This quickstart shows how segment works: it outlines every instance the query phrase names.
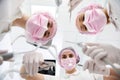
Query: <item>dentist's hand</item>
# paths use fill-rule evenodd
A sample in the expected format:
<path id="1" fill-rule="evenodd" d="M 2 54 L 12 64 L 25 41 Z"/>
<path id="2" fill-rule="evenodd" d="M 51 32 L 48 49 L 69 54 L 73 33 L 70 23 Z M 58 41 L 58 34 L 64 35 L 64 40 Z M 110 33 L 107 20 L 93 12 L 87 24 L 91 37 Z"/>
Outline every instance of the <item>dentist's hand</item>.
<path id="1" fill-rule="evenodd" d="M 44 63 L 44 60 L 42 54 L 37 52 L 28 52 L 30 53 L 26 53 L 23 57 L 23 61 L 25 68 L 26 72 L 31 76 L 33 76 L 37 74 L 38 72 L 38 68 L 43 61 Z"/>
<path id="2" fill-rule="evenodd" d="M 90 73 L 95 73 L 105 75 L 110 75 L 110 68 L 106 68 L 105 66 L 99 66 L 91 59 L 87 61 L 86 61 L 83 67 L 84 70 L 88 69 Z"/>
<path id="3" fill-rule="evenodd" d="M 116 63 L 120 64 L 120 49 L 117 48 L 111 45 L 106 44 L 102 44 L 90 43 L 86 43 L 87 46 L 90 46 L 86 48 L 84 45 L 83 50 L 84 54 L 86 54 L 86 55 L 91 57 L 97 64 L 98 65 L 106 65 L 106 63 L 102 60 L 105 59 L 112 63 Z"/>
<path id="4" fill-rule="evenodd" d="M 0 50 L 0 55 L 3 54 L 7 53 L 9 51 L 5 50 Z M 3 62 L 3 58 L 4 57 L 0 56 L 0 66 Z"/>

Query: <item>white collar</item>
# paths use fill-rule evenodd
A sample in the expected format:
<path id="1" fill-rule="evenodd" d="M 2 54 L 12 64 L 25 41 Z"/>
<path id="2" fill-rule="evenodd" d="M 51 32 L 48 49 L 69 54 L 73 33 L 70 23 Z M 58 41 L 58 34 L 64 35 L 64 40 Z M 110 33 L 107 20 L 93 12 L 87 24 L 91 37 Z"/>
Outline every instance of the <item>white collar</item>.
<path id="1" fill-rule="evenodd" d="M 64 76 L 66 78 L 70 78 L 68 77 L 79 75 L 80 74 L 80 70 L 76 69 L 76 71 L 75 72 L 71 74 L 65 73 Z"/>

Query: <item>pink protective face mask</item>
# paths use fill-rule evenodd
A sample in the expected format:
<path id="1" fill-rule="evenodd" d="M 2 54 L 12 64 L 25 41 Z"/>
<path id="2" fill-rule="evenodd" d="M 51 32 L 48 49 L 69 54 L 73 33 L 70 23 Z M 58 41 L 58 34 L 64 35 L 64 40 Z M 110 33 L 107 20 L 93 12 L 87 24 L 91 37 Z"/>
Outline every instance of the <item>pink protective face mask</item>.
<path id="1" fill-rule="evenodd" d="M 30 17 L 26 24 L 26 35 L 28 42 L 34 43 L 38 43 L 45 44 L 55 35 L 56 31 L 56 27 L 55 22 L 54 22 L 52 17 L 47 13 L 41 13 L 39 12 L 35 14 Z M 53 32 L 52 33 L 52 34 L 49 38 L 45 39 L 43 39 L 45 32 L 46 31 L 48 30 L 47 25 L 48 25 L 48 21 L 49 19 L 53 21 L 53 27 L 55 27 Z"/>
<path id="2" fill-rule="evenodd" d="M 85 19 L 83 23 L 86 26 L 88 31 L 87 32 L 85 32 L 86 34 L 95 34 L 101 32 L 103 30 L 103 26 L 107 23 L 107 19 L 106 16 L 104 13 L 101 9 L 92 9 L 92 10 L 89 10 L 85 12 Z M 83 33 L 84 33 L 84 32 Z"/>
<path id="3" fill-rule="evenodd" d="M 71 70 L 71 69 L 75 68 L 76 64 L 76 58 L 69 58 L 65 59 L 62 59 L 61 62 L 62 67 L 67 70 Z"/>

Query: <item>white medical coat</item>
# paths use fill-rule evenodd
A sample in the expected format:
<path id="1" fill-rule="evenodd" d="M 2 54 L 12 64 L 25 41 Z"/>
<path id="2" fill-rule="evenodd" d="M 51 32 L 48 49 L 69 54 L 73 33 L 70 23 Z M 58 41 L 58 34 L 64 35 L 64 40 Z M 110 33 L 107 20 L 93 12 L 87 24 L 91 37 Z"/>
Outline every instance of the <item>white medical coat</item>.
<path id="1" fill-rule="evenodd" d="M 8 8 L 7 11 L 8 14 L 6 16 L 6 13 L 3 13 L 4 17 L 1 19 L 0 20 L 0 50 L 8 50 L 8 52 L 12 52 L 11 39 L 9 32 L 10 34 L 10 24 L 16 19 L 21 17 L 22 15 L 20 8 L 20 6 L 24 0 L 11 0 L 13 1 L 9 0 L 1 0 L 4 1 L 4 5 L 6 6 L 5 9 Z M 0 74 L 5 71 L 9 69 L 10 68 L 12 67 L 8 66 L 11 64 L 9 62 L 5 62 L 1 65 L 0 66 Z M 10 79 L 11 78 L 7 75 L 5 79 L 3 80 L 10 80 Z M 13 80 L 15 79 L 11 79 L 12 80 Z M 3 8 L 2 10 L 4 10 Z"/>
<path id="2" fill-rule="evenodd" d="M 45 75 L 44 78 L 45 76 L 45 80 L 89 80 L 87 79 L 92 80 L 103 80 L 103 76 L 101 75 L 95 74 L 91 74 L 87 71 L 89 70 L 84 71 L 82 70 L 78 70 L 77 68 L 77 71 L 71 74 L 66 74 L 63 76 L 62 77 L 58 76 L 51 76 Z M 63 73 L 59 75 L 65 74 Z"/>

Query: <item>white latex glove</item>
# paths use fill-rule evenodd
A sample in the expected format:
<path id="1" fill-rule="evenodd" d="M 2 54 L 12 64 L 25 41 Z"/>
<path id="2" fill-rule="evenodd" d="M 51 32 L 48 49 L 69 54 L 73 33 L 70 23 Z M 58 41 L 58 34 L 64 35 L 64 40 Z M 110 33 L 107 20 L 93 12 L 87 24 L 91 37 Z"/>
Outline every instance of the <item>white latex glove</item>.
<path id="1" fill-rule="evenodd" d="M 5 50 L 0 50 L 0 55 L 3 54 L 7 53 L 9 51 Z M 3 59 L 1 55 L 0 58 L 0 66 L 3 62 Z"/>
<path id="2" fill-rule="evenodd" d="M 23 61 L 25 68 L 26 72 L 31 76 L 33 76 L 37 74 L 38 72 L 38 68 L 43 61 L 44 63 L 44 60 L 42 54 L 37 52 L 28 52 L 30 53 L 26 53 L 23 57 Z"/>
<path id="3" fill-rule="evenodd" d="M 98 66 L 99 65 L 106 65 L 106 64 L 103 60 L 103 58 L 107 60 L 112 63 L 115 63 L 120 64 L 120 49 L 117 48 L 111 45 L 105 44 L 100 44 L 92 43 L 88 43 L 85 45 L 90 46 L 86 48 L 84 45 L 83 50 L 84 54 L 87 54 L 85 55 L 92 57 L 90 58 L 94 59 Z"/>
<path id="4" fill-rule="evenodd" d="M 3 62 L 3 59 L 0 55 L 0 66 Z"/>
<path id="5" fill-rule="evenodd" d="M 91 59 L 89 60 L 87 60 L 84 65 L 83 68 L 84 70 L 88 69 L 90 73 L 95 73 L 105 75 L 110 75 L 110 68 L 106 68 L 105 66 L 99 66 Z"/>

